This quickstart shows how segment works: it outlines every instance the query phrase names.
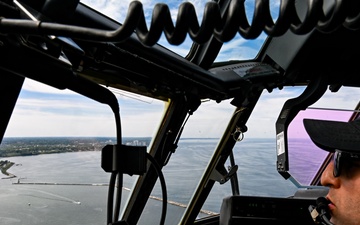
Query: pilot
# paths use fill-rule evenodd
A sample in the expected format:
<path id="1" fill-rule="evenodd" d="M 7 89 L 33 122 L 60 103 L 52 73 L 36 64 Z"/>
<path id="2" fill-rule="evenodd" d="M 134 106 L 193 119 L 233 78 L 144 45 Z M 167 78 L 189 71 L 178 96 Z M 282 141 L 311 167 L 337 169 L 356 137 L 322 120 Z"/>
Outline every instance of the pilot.
<path id="1" fill-rule="evenodd" d="M 329 187 L 329 191 L 326 197 L 329 202 L 328 206 L 331 216 L 331 222 L 336 225 L 351 225 L 360 224 L 360 120 L 355 120 L 351 122 L 344 122 L 304 119 L 304 125 L 307 132 L 314 143 L 322 149 L 333 153 L 333 160 L 328 164 L 323 173 L 321 179 L 321 185 Z"/>

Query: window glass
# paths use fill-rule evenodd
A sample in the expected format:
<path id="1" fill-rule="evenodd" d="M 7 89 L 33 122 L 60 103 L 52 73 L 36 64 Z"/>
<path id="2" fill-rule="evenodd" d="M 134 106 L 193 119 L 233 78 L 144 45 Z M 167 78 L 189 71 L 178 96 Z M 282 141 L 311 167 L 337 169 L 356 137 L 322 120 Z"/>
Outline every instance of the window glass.
<path id="1" fill-rule="evenodd" d="M 283 104 L 286 100 L 298 96 L 303 90 L 302 86 L 295 88 L 285 88 L 282 90 L 274 90 L 270 93 L 264 91 L 260 99 L 247 123 L 248 130 L 244 135 L 244 139 L 236 144 L 233 150 L 235 160 L 235 164 L 239 166 L 237 173 L 240 192 L 241 195 L 256 196 L 288 197 L 293 195 L 297 189 L 290 181 L 284 180 L 282 176 L 276 171 L 276 158 L 275 123 Z M 220 185 L 217 181 L 210 194 L 210 196 L 206 201 L 203 208 L 205 210 L 212 209 L 212 212 L 220 212 L 221 203 L 224 197 L 232 195 L 231 184 L 229 180 L 227 183 Z M 231 166 L 229 159 L 225 164 L 225 168 Z M 208 215 L 200 214 L 199 217 L 203 217 Z"/>
<path id="2" fill-rule="evenodd" d="M 264 31 L 260 36 L 255 39 L 245 39 L 237 32 L 235 36 L 231 41 L 224 43 L 215 61 L 220 62 L 232 60 L 243 60 L 254 59 L 257 55 L 267 37 Z M 255 8 L 254 1 L 244 1 L 245 7 L 246 16 L 249 24 L 251 25 L 252 23 Z M 280 1 L 270 1 L 270 4 L 264 7 L 270 7 L 270 12 L 274 22 L 277 20 L 278 15 L 279 11 L 279 7 Z"/>
<path id="3" fill-rule="evenodd" d="M 0 213 L 1 221 L 5 224 L 17 223 L 22 224 L 106 224 L 107 197 L 110 175 L 101 168 L 101 149 L 106 145 L 116 143 L 114 115 L 109 107 L 66 90 L 62 91 L 46 86 L 30 80 L 26 80 L 14 111 L 3 141 L 0 147 L 0 163 L 1 167 L 0 194 L 2 201 L 7 203 Z M 122 125 L 123 144 L 132 145 L 149 145 L 151 138 L 163 115 L 165 104 L 160 101 L 133 95 L 125 92 L 116 93 L 120 106 Z M 137 176 L 124 175 L 122 204 L 126 201 Z"/>
<path id="4" fill-rule="evenodd" d="M 275 123 L 283 104 L 286 100 L 297 96 L 303 91 L 302 87 L 293 88 L 291 89 L 286 87 L 282 90 L 275 90 L 271 93 L 264 91 L 247 123 L 248 130 L 244 135 L 244 139 L 236 144 L 233 150 L 234 154 L 235 164 L 239 166 L 237 173 L 240 192 L 241 195 L 252 196 L 283 197 L 292 196 L 297 189 L 290 181 L 284 179 L 276 170 L 276 140 Z M 210 196 L 205 203 L 203 209 L 207 210 L 211 208 L 213 212 L 220 212 L 220 208 L 224 197 L 232 195 L 231 184 L 229 180 L 227 183 L 220 185 L 217 181 L 211 191 Z M 225 168 L 231 166 L 229 159 L 225 164 Z M 199 217 L 203 217 L 208 215 L 200 214 Z"/>
<path id="5" fill-rule="evenodd" d="M 245 138 L 235 146 L 234 151 L 235 161 L 239 166 L 238 177 L 240 189 L 240 194 L 253 196 L 286 197 L 293 195 L 297 188 L 290 182 L 286 180 L 277 172 L 276 165 L 277 156 L 276 153 L 276 138 L 275 124 L 283 105 L 287 99 L 297 97 L 305 89 L 302 87 L 286 87 L 281 90 L 273 90 L 271 93 L 264 91 L 257 104 L 247 124 L 249 130 L 244 134 Z"/>
<path id="6" fill-rule="evenodd" d="M 198 109 L 189 119 L 184 129 L 182 137 L 179 142 L 176 151 L 171 157 L 170 161 L 163 169 L 163 171 L 167 186 L 168 198 L 168 211 L 166 219 L 166 224 L 178 224 L 201 178 L 222 134 L 225 129 L 230 118 L 235 108 L 226 101 L 219 103 L 212 101 L 208 101 L 202 103 Z M 154 207 L 154 201 L 150 200 L 147 204 L 144 211 L 140 219 L 139 224 L 157 224 L 160 220 L 160 211 L 161 203 L 160 201 L 155 205 L 159 207 Z M 216 195 L 209 199 L 210 204 L 203 208 L 200 216 L 207 216 L 215 213 L 219 213 L 219 202 L 221 203 L 222 195 Z M 162 197 L 159 181 L 152 192 L 153 199 Z"/>
<path id="7" fill-rule="evenodd" d="M 328 152 L 322 150 L 313 143 L 305 130 L 303 123 L 304 118 L 339 121 L 348 121 L 355 111 L 353 110 L 358 107 L 360 92 L 359 88 L 343 87 L 336 93 L 334 93 L 327 91 L 322 98 L 308 109 L 300 111 L 288 127 L 288 143 L 289 165 L 289 172 L 294 179 L 296 185 L 304 186 L 317 185 L 319 180 L 318 180 L 324 161 L 328 155 Z"/>
<path id="8" fill-rule="evenodd" d="M 288 131 L 288 138 L 289 160 L 289 172 L 295 179 L 299 183 L 304 186 L 308 186 L 311 185 L 325 159 L 329 153 L 319 148 L 313 143 L 308 135 L 305 130 L 303 123 L 303 119 L 306 118 L 326 120 L 343 121 L 348 121 L 353 113 L 352 109 L 348 111 L 342 110 L 334 110 L 315 108 L 308 108 L 308 110 L 300 111 L 297 116 L 292 122 L 289 126 Z"/>

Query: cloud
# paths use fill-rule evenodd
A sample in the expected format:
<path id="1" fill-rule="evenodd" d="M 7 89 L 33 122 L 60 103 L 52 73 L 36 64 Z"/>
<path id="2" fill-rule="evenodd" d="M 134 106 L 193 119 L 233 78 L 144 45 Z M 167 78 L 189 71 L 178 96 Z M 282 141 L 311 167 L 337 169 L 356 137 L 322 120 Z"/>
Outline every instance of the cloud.
<path id="1" fill-rule="evenodd" d="M 282 90 L 275 90 L 271 93 L 264 92 L 254 110 L 247 124 L 249 129 L 245 136 L 248 137 L 275 137 L 276 134 L 275 129 L 275 125 L 276 121 L 285 102 L 289 99 L 294 98 L 300 95 L 304 89 L 304 87 L 287 87 Z M 355 109 L 356 105 L 359 103 L 358 96 L 360 96 L 360 88 L 342 87 L 338 93 L 334 93 L 327 91 L 321 99 L 310 107 L 314 108 L 337 109 L 346 109 L 350 110 Z"/>
<path id="2" fill-rule="evenodd" d="M 54 90 L 50 87 L 27 80 L 24 85 L 25 91 L 21 93 L 5 136 L 115 136 L 115 130 L 114 115 L 108 106 L 72 93 L 64 95 L 62 91 Z M 140 137 L 147 136 L 152 136 L 160 124 L 165 108 L 164 102 L 139 96 L 124 92 L 118 95 L 120 107 L 123 135 Z M 274 90 L 271 94 L 265 90 L 247 123 L 248 130 L 245 134 L 246 138 L 275 138 L 275 123 L 282 107 L 286 100 L 299 96 L 305 88 L 301 87 L 288 87 L 281 90 Z M 185 127 L 182 137 L 220 138 L 225 130 L 232 115 L 236 108 L 230 104 L 230 99 L 219 103 L 212 101 L 202 103 L 199 108 L 189 119 Z M 312 106 L 317 107 L 352 109 L 357 105 L 360 89 L 343 87 L 335 94 L 328 91 L 320 101 Z M 38 89 L 33 91 L 34 86 Z"/>
<path id="3" fill-rule="evenodd" d="M 82 0 L 81 2 L 102 13 L 116 20 L 121 23 L 123 23 L 129 10 L 129 4 L 135 0 L 124 0 L 120 1 L 116 0 Z M 143 9 L 145 17 L 149 26 L 150 22 L 152 18 L 153 10 L 156 4 L 161 2 L 154 0 L 143 0 L 139 2 L 141 2 Z M 177 11 L 179 5 L 179 1 L 167 1 L 165 2 L 169 7 L 172 17 L 176 19 Z M 197 5 L 199 4 L 194 4 Z"/>
<path id="4" fill-rule="evenodd" d="M 75 93 L 74 92 L 67 89 L 63 90 L 57 89 L 53 87 L 46 85 L 30 79 L 25 79 L 25 81 L 22 87 L 22 90 L 25 91 L 30 91 L 40 93 L 48 93 L 63 95 L 61 94 L 75 95 Z"/>
<path id="5" fill-rule="evenodd" d="M 360 90 L 359 88 L 349 87 L 341 87 L 339 91 L 336 93 L 331 92 L 328 90 L 325 94 L 313 107 L 328 108 L 344 109 L 348 109 L 350 110 L 355 109 L 355 108 L 359 102 Z"/>
<path id="6" fill-rule="evenodd" d="M 81 2 L 98 11 L 118 21 L 119 22 L 123 22 L 125 18 L 128 11 L 129 5 L 131 1 L 132 0 L 124 0 L 120 1 L 116 0 L 81 0 Z"/>
<path id="7" fill-rule="evenodd" d="M 6 136 L 115 136 L 115 120 L 112 111 L 105 105 L 90 101 L 84 101 L 77 99 L 71 102 L 71 98 L 64 100 L 55 99 L 51 100 L 45 99 L 28 99 L 20 98 L 16 106 L 7 130 Z M 122 131 L 124 136 L 150 136 L 158 125 L 163 111 L 163 105 L 157 105 L 157 110 L 151 109 L 147 111 L 140 107 L 134 107 L 130 104 L 123 104 L 125 105 L 121 110 Z M 150 105 L 147 103 L 139 103 L 145 105 Z"/>
<path id="8" fill-rule="evenodd" d="M 247 40 L 244 39 L 240 37 L 241 38 L 234 39 L 230 42 L 226 43 L 224 43 L 220 52 L 218 56 L 215 61 L 221 62 L 222 61 L 235 60 L 239 60 L 254 59 L 257 54 L 259 49 L 250 47 L 247 44 Z"/>
<path id="9" fill-rule="evenodd" d="M 226 128 L 229 120 L 230 120 L 232 114 L 234 113 L 235 107 L 230 104 L 230 100 L 227 100 L 220 103 L 216 103 L 215 101 L 211 101 L 202 103 L 189 119 L 184 129 L 182 137 L 192 138 L 196 137 L 207 138 L 218 138 L 222 136 L 222 134 Z"/>
<path id="10" fill-rule="evenodd" d="M 115 121 L 114 116 L 111 110 L 108 106 L 69 91 L 58 90 L 49 86 L 27 79 L 24 84 L 5 135 L 8 136 L 115 136 Z M 123 127 L 124 135 L 133 136 L 142 135 L 149 136 L 158 125 L 164 109 L 164 103 L 158 100 L 152 99 L 121 91 L 115 93 L 119 101 L 121 116 Z"/>
<path id="11" fill-rule="evenodd" d="M 6 136 L 13 137 L 21 137 L 28 136 L 26 137 L 47 136 L 115 136 L 115 125 L 111 116 L 92 116 L 86 115 L 82 116 L 76 115 L 68 115 L 56 114 L 43 111 L 29 110 L 20 110 L 14 112 L 10 121 L 8 128 L 6 132 Z"/>

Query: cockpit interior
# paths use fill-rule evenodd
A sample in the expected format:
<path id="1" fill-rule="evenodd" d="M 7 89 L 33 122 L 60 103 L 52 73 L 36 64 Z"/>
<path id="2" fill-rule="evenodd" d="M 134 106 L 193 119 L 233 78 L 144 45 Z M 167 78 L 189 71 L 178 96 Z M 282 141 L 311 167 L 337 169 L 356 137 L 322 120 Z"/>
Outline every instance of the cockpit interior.
<path id="1" fill-rule="evenodd" d="M 352 121 L 358 118 L 360 77 L 358 64 L 360 48 L 360 1 L 236 0 L 190 1 L 10 0 L 0 0 L 0 166 L 1 170 L 0 189 L 0 220 L 8 224 L 197 224 L 201 225 L 260 224 L 326 224 L 328 213 L 312 216 L 320 197 L 326 196 L 328 189 L 321 185 L 321 175 L 333 154 L 321 150 L 311 142 L 303 126 L 304 117 L 342 121 Z"/>

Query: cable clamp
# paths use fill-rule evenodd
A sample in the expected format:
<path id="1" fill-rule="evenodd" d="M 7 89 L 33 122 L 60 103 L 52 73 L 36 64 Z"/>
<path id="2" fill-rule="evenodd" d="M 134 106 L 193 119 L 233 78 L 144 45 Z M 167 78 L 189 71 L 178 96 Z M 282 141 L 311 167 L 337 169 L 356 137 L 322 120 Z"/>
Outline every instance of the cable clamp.
<path id="1" fill-rule="evenodd" d="M 229 167 L 229 172 L 227 172 L 225 168 L 220 172 L 220 171 L 216 169 L 214 169 L 210 176 L 210 179 L 216 181 L 217 181 L 221 184 L 223 184 L 227 182 L 235 173 L 236 175 L 237 169 L 238 171 L 238 167 L 239 166 L 235 165 L 231 167 Z"/>
<path id="2" fill-rule="evenodd" d="M 125 173 L 131 175 L 135 174 L 142 175 L 146 172 L 147 166 L 146 152 L 147 146 L 140 146 L 118 145 L 107 145 L 102 149 L 101 162 L 101 167 L 107 172 L 118 172 Z"/>

